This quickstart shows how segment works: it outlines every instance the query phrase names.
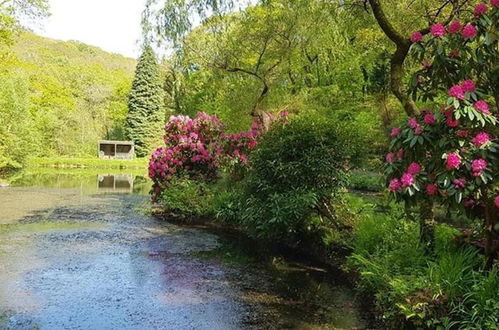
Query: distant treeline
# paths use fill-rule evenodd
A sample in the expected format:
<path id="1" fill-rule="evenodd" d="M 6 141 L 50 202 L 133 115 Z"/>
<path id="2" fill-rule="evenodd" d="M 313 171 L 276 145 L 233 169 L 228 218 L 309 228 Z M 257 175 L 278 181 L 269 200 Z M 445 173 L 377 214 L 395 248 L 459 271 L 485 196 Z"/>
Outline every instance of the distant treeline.
<path id="1" fill-rule="evenodd" d="M 86 156 L 95 154 L 97 141 L 102 138 L 113 139 L 124 139 L 123 127 L 127 112 L 127 102 L 136 61 L 119 55 L 107 53 L 97 48 L 73 41 L 67 42 L 50 40 L 27 32 L 23 32 L 17 35 L 12 45 L 0 47 L 0 167 L 20 167 L 29 157 L 40 156 Z"/>

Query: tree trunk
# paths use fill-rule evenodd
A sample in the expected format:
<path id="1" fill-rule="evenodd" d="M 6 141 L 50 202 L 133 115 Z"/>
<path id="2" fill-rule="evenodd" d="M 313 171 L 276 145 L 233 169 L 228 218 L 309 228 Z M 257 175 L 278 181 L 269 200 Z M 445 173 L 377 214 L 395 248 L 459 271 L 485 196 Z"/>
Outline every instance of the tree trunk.
<path id="1" fill-rule="evenodd" d="M 434 223 L 435 225 L 434 217 L 433 202 L 429 199 L 424 199 L 420 204 L 420 241 L 423 247 L 426 254 L 429 255 L 433 253 L 435 245 L 434 232 Z"/>
<path id="2" fill-rule="evenodd" d="M 485 207 L 485 217 L 484 221 L 485 235 L 485 244 L 486 266 L 487 269 L 491 269 L 493 265 L 495 260 L 498 256 L 499 252 L 498 242 L 499 240 L 499 236 L 495 228 L 496 224 L 498 223 L 499 213 L 496 208 L 493 200 L 485 195 L 484 198 L 486 204 Z"/>

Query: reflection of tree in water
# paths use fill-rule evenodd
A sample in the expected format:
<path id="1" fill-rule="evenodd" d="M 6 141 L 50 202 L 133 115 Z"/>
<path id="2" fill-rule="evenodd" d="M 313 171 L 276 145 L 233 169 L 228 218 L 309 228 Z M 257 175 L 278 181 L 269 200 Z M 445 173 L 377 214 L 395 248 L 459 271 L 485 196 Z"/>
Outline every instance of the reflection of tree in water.
<path id="1" fill-rule="evenodd" d="M 135 176 L 134 180 L 133 181 L 133 193 L 136 194 L 142 194 L 140 195 L 148 194 L 151 188 L 151 180 L 144 176 Z"/>

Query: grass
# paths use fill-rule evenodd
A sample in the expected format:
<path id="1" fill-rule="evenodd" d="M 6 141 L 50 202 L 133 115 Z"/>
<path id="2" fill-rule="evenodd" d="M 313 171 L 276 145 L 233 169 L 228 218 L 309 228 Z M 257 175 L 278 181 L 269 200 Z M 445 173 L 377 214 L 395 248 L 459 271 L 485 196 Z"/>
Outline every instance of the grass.
<path id="1" fill-rule="evenodd" d="M 120 169 L 131 169 L 135 168 L 146 169 L 148 160 L 146 158 L 138 158 L 131 160 L 111 160 L 101 159 L 93 157 L 83 158 L 57 157 L 52 157 L 48 158 L 33 158 L 29 160 L 26 167 L 45 167 L 68 168 L 97 168 Z"/>

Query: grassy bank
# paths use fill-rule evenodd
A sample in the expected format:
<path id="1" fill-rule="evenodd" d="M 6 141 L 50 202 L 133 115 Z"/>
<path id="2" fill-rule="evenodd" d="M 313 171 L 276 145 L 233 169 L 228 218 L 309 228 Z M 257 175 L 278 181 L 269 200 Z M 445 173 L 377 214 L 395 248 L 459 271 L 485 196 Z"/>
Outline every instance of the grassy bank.
<path id="1" fill-rule="evenodd" d="M 91 168 L 114 169 L 146 169 L 148 160 L 145 158 L 138 158 L 131 160 L 110 160 L 95 158 L 78 158 L 57 157 L 53 158 L 33 158 L 28 161 L 26 167 L 43 167 L 66 168 Z"/>

